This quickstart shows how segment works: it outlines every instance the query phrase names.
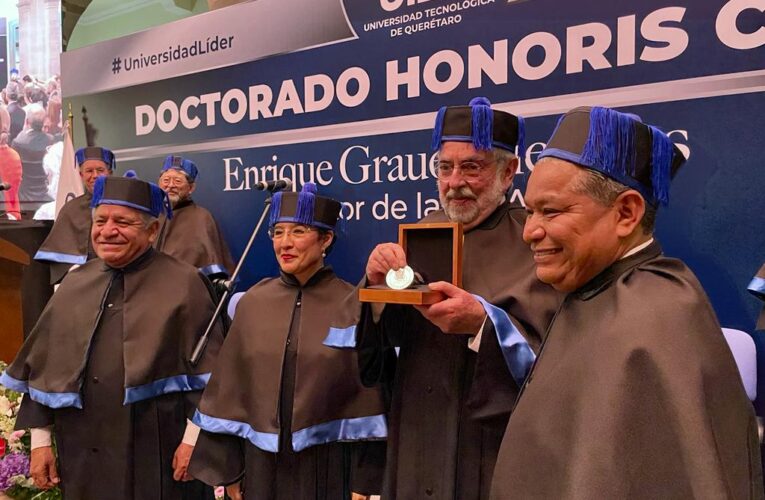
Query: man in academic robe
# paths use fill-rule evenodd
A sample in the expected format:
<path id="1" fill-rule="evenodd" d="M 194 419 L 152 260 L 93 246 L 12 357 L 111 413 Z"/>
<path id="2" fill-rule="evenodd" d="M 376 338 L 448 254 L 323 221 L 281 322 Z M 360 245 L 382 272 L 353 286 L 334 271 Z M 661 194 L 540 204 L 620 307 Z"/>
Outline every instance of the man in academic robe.
<path id="1" fill-rule="evenodd" d="M 564 115 L 535 166 L 525 194 L 528 216 L 523 235 L 534 253 L 537 277 L 567 295 L 548 330 L 540 353 L 512 413 L 497 461 L 491 495 L 493 499 L 522 498 L 588 499 L 595 498 L 722 498 L 741 499 L 764 498 L 756 419 L 733 358 L 710 303 L 694 274 L 681 261 L 665 257 L 652 233 L 657 206 L 667 203 L 670 179 L 685 159 L 666 134 L 631 115 L 597 107 L 577 108 Z"/>
<path id="2" fill-rule="evenodd" d="M 464 290 L 445 282 L 430 283 L 430 288 L 444 294 L 446 299 L 431 306 L 364 305 L 356 337 L 364 384 L 387 383 L 391 395 L 387 463 L 383 498 L 404 500 L 422 498 L 478 500 L 487 497 L 495 458 L 514 399 L 534 358 L 532 350 L 540 345 L 543 333 L 558 303 L 558 294 L 534 277 L 532 256 L 521 239 L 525 214 L 521 207 L 511 205 L 505 198 L 519 163 L 514 151 L 523 138 L 523 120 L 509 113 L 491 109 L 487 98 L 474 98 L 468 106 L 443 107 L 437 116 L 432 145 L 438 152 L 438 189 L 443 209 L 428 215 L 422 222 L 461 222 L 464 230 L 462 277 Z M 385 243 L 374 248 L 366 268 L 366 285 L 384 285 L 387 272 L 406 267 L 406 256 L 399 244 Z M 499 359 L 509 367 L 503 371 L 474 373 L 478 336 L 496 336 L 511 352 L 503 359 L 499 349 L 480 354 Z M 487 389 L 471 396 L 471 384 Z M 507 317 L 517 317 L 517 328 Z M 395 347 L 401 348 L 396 360 Z"/>
<path id="3" fill-rule="evenodd" d="M 206 209 L 198 205 L 192 200 L 191 195 L 195 190 L 198 168 L 192 161 L 177 156 L 169 155 L 164 162 L 158 184 L 168 195 L 173 207 L 173 220 L 165 218 L 161 222 L 160 232 L 155 245 L 156 249 L 194 266 L 211 279 L 230 276 L 233 272 L 235 266 L 223 236 L 211 213 Z"/>
<path id="4" fill-rule="evenodd" d="M 187 467 L 199 428 L 189 423 L 222 341 L 222 329 L 218 321 L 200 361 L 195 366 L 188 361 L 195 344 L 211 319 L 215 308 L 208 282 L 192 267 L 154 250 L 151 245 L 157 234 L 159 210 L 170 209 L 164 192 L 152 184 L 129 178 L 99 177 L 94 185 L 92 243 L 98 257 L 68 273 L 12 364 L 0 377 L 0 384 L 26 394 L 19 412 L 17 428 L 32 427 L 31 475 L 39 489 L 60 485 L 65 499 L 80 500 L 173 499 L 198 498 L 205 487 L 200 482 L 188 483 Z M 55 434 L 58 464 L 51 446 L 51 433 Z"/>
<path id="5" fill-rule="evenodd" d="M 52 285 L 58 283 L 73 265 L 80 265 L 95 257 L 90 241 L 91 217 L 91 209 L 90 205 L 95 182 L 98 177 L 111 175 L 116 168 L 115 156 L 110 150 L 100 147 L 86 147 L 78 150 L 75 155 L 80 177 L 85 188 L 85 193 L 66 202 L 61 209 L 48 236 L 35 255 L 35 259 L 50 264 Z"/>

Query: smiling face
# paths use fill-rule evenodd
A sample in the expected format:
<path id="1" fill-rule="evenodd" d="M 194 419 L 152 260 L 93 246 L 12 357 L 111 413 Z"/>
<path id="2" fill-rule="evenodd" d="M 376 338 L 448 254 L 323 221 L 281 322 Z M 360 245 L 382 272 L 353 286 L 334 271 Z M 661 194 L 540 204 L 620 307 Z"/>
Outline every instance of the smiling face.
<path id="1" fill-rule="evenodd" d="M 301 224 L 289 223 L 284 222 L 276 224 L 269 232 L 272 237 L 274 251 L 281 270 L 296 277 L 301 284 L 305 283 L 311 276 L 323 266 L 323 253 L 332 241 L 333 235 L 331 231 L 322 235 L 317 228 Z"/>
<path id="2" fill-rule="evenodd" d="M 83 183 L 87 191 L 92 194 L 95 182 L 98 177 L 103 176 L 111 175 L 111 171 L 106 163 L 100 160 L 92 159 L 87 159 L 79 167 L 79 172 Z"/>
<path id="3" fill-rule="evenodd" d="M 493 151 L 477 151 L 471 143 L 451 141 L 443 143 L 438 155 L 438 187 L 440 202 L 447 216 L 451 221 L 463 223 L 466 231 L 482 223 L 502 202 L 506 192 L 512 184 L 513 176 L 517 166 L 517 160 L 512 159 L 506 168 L 495 160 Z"/>
<path id="4" fill-rule="evenodd" d="M 637 218 L 634 224 L 625 219 L 624 200 L 639 197 L 635 191 L 630 190 L 618 196 L 612 205 L 605 206 L 579 190 L 585 170 L 571 163 L 557 159 L 546 159 L 536 165 L 528 183 L 525 198 L 528 215 L 523 234 L 524 240 L 531 245 L 535 260 L 537 277 L 560 291 L 569 292 L 578 289 L 622 256 L 633 242 L 629 240 L 643 215 L 627 214 L 633 219 Z"/>
<path id="5" fill-rule="evenodd" d="M 115 268 L 123 268 L 146 251 L 155 240 L 158 230 L 158 223 L 155 219 L 147 228 L 140 211 L 124 206 L 103 204 L 95 208 L 93 215 L 93 222 L 91 230 L 91 239 L 95 253 L 109 266 Z"/>
<path id="6" fill-rule="evenodd" d="M 158 183 L 161 189 L 166 191 L 173 207 L 175 207 L 179 202 L 188 198 L 195 191 L 195 183 L 189 182 L 187 175 L 182 171 L 172 168 L 163 172 L 160 177 Z"/>

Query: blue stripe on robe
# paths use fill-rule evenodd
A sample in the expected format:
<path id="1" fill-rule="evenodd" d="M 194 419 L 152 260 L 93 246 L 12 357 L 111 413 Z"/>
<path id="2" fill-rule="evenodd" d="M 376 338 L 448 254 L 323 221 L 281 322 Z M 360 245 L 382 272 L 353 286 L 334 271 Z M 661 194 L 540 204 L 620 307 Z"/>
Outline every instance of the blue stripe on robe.
<path id="1" fill-rule="evenodd" d="M 20 393 L 28 393 L 30 398 L 39 403 L 54 409 L 70 407 L 82 408 L 82 400 L 79 393 L 53 393 L 41 391 L 29 386 L 27 382 L 16 379 L 4 371 L 0 377 L 0 383 L 7 388 Z"/>
<path id="2" fill-rule="evenodd" d="M 278 452 L 279 444 L 279 437 L 278 433 L 265 433 L 254 430 L 249 424 L 242 422 L 209 416 L 197 410 L 196 411 L 191 421 L 204 430 L 212 433 L 225 434 L 237 436 L 247 440 L 255 446 L 264 451 L 275 453 Z"/>
<path id="3" fill-rule="evenodd" d="M 765 279 L 758 277 L 754 277 L 748 286 L 748 290 L 754 295 L 761 299 L 765 300 Z"/>
<path id="4" fill-rule="evenodd" d="M 323 345 L 335 348 L 356 348 L 356 326 L 354 325 L 343 329 L 331 327 L 330 326 L 328 334 L 323 343 Z"/>
<path id="5" fill-rule="evenodd" d="M 50 261 L 75 265 L 76 264 L 85 264 L 87 261 L 87 255 L 77 255 L 46 251 L 38 250 L 33 259 L 40 261 Z"/>
<path id="6" fill-rule="evenodd" d="M 213 264 L 203 267 L 199 268 L 199 271 L 206 276 L 217 274 L 224 274 L 228 277 L 228 272 L 222 265 L 215 263 L 217 264 Z"/>
<path id="7" fill-rule="evenodd" d="M 336 420 L 316 425 L 292 433 L 292 443 L 294 451 L 298 452 L 312 446 L 339 441 L 356 441 L 387 438 L 387 426 L 385 414 Z"/>
<path id="8" fill-rule="evenodd" d="M 158 380 L 141 386 L 129 387 L 125 388 L 125 394 L 124 405 L 148 399 L 161 395 L 176 392 L 184 392 L 201 390 L 205 388 L 210 377 L 210 373 L 205 373 L 196 375 L 179 375 Z"/>
<path id="9" fill-rule="evenodd" d="M 520 388 L 523 384 L 536 358 L 536 357 L 526 340 L 510 319 L 505 311 L 489 303 L 478 295 L 473 295 L 481 304 L 494 327 L 505 362 L 511 374 Z"/>

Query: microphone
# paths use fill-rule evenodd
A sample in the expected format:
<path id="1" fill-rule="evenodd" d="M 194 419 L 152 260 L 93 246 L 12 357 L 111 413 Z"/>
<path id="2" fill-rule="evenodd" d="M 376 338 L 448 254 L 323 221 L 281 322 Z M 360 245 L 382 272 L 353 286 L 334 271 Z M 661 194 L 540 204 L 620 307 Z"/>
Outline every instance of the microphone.
<path id="1" fill-rule="evenodd" d="M 0 191 L 9 190 L 11 189 L 11 185 L 7 182 L 0 182 Z"/>
<path id="2" fill-rule="evenodd" d="M 278 179 L 280 180 L 268 181 L 262 181 L 255 184 L 255 189 L 263 191 L 276 192 L 282 190 L 289 190 L 292 186 L 292 182 L 288 179 Z"/>

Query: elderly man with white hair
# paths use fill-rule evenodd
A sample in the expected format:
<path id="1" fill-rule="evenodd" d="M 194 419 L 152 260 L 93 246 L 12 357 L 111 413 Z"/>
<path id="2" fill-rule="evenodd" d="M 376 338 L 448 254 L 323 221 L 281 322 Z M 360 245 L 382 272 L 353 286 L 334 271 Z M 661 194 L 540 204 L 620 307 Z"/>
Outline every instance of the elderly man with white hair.
<path id="1" fill-rule="evenodd" d="M 525 214 L 521 206 L 513 206 L 505 199 L 518 166 L 515 148 L 523 150 L 524 120 L 504 111 L 493 110 L 487 98 L 474 98 L 468 106 L 444 107 L 438 112 L 431 147 L 438 150 L 437 185 L 443 209 L 428 215 L 422 222 L 461 222 L 464 229 L 462 289 L 445 282 L 430 283 L 430 288 L 444 294 L 446 299 L 433 305 L 413 307 L 387 304 L 381 312 L 378 307 L 365 306 L 356 335 L 364 383 L 390 383 L 391 396 L 387 464 L 383 498 L 406 500 L 414 498 L 477 499 L 486 498 L 498 449 L 513 402 L 559 300 L 555 291 L 534 277 L 532 255 L 521 239 Z M 407 266 L 405 251 L 395 243 L 383 243 L 372 251 L 365 271 L 368 285 L 383 284 L 387 272 Z M 497 337 L 501 345 L 509 346 L 506 370 L 493 373 L 474 372 L 479 344 L 482 356 L 504 358 L 499 349 L 485 350 L 476 337 Z M 508 316 L 516 317 L 519 327 L 514 326 Z M 398 360 L 394 348 L 400 348 Z"/>

